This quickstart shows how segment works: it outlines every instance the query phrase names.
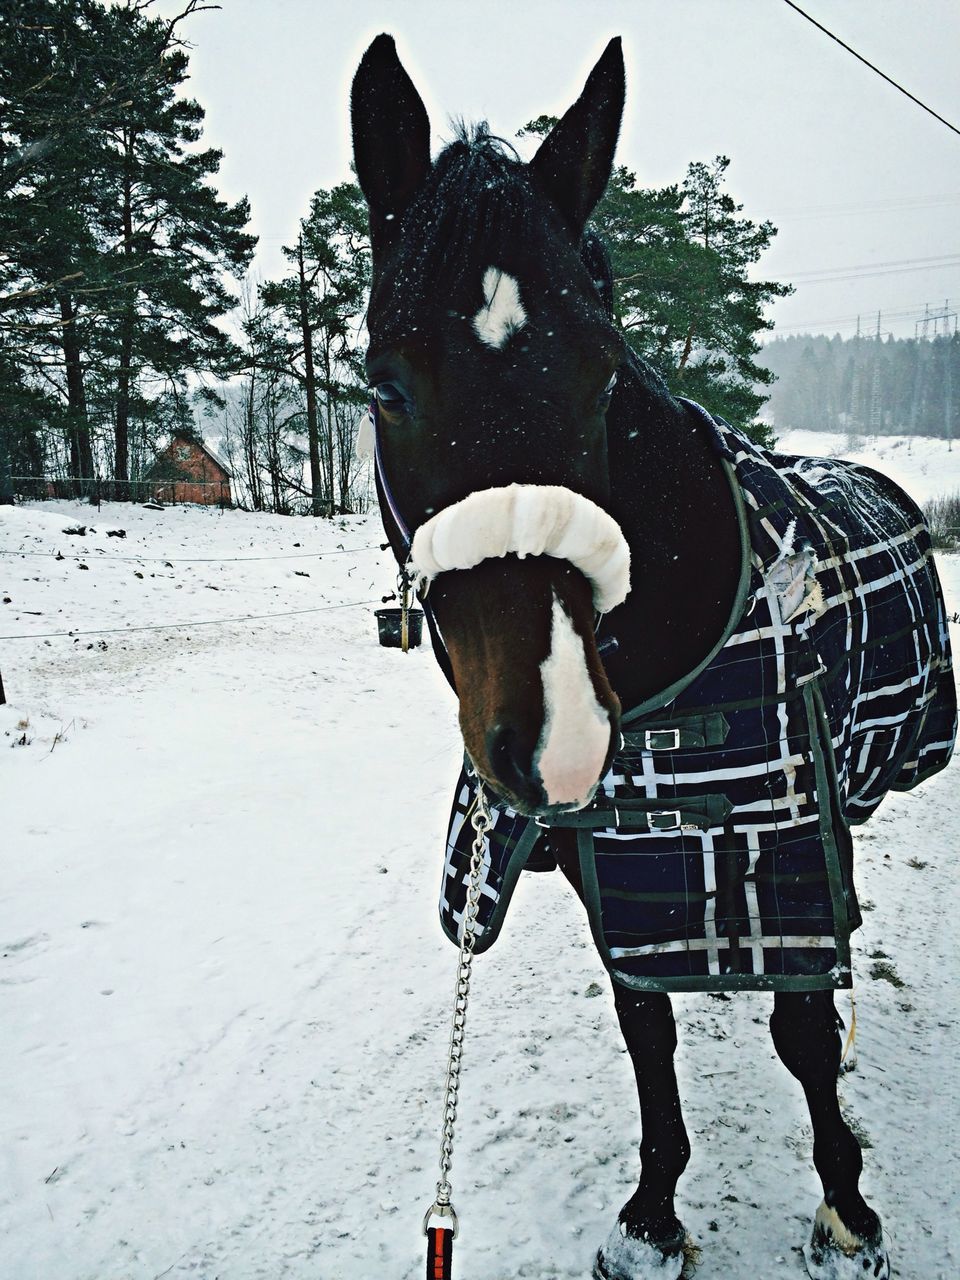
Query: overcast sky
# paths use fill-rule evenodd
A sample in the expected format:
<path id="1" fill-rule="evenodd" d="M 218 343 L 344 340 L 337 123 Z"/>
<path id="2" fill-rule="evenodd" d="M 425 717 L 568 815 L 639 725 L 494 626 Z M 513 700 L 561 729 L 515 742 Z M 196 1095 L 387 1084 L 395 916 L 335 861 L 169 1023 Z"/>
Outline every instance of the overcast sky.
<path id="1" fill-rule="evenodd" d="M 960 138 L 901 95 L 779 0 L 371 0 L 222 0 L 222 9 L 196 15 L 181 29 L 193 45 L 189 89 L 207 110 L 205 141 L 224 150 L 220 187 L 227 199 L 248 194 L 261 243 L 255 269 L 266 278 L 282 269 L 280 246 L 292 240 L 313 191 L 349 177 L 349 82 L 364 48 L 379 31 L 390 31 L 430 113 L 437 148 L 448 137 L 450 116 L 489 120 L 494 132 L 510 138 L 525 121 L 543 112 L 560 114 L 575 97 L 610 35 L 623 35 L 628 79 L 627 104 L 618 160 L 634 169 L 642 186 L 680 181 L 688 162 L 727 154 L 730 190 L 751 218 L 773 220 L 781 232 L 763 261 L 764 275 L 796 283 L 796 294 L 776 304 L 777 331 L 855 332 L 857 314 L 871 333 L 882 310 L 882 331 L 910 337 L 925 305 L 960 304 Z M 803 0 L 801 7 L 960 128 L 960 4 L 955 0 Z M 178 12 L 176 0 L 161 0 L 160 12 Z M 917 260 L 952 259 L 934 266 Z"/>

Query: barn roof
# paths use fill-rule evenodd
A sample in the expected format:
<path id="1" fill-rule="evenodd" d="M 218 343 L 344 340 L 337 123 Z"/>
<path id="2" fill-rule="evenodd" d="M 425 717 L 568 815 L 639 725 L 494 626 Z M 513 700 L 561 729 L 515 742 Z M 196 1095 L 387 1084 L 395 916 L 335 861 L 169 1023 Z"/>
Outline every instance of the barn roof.
<path id="1" fill-rule="evenodd" d="M 229 479 L 233 478 L 232 471 L 226 462 L 208 445 L 200 437 L 174 432 L 168 444 L 155 458 L 143 473 L 145 479 L 153 479 L 158 473 L 158 468 L 162 468 L 162 459 L 172 459 L 172 452 L 178 442 L 184 445 L 194 445 Z"/>
<path id="2" fill-rule="evenodd" d="M 221 468 L 228 477 L 232 478 L 232 471 L 224 459 L 211 447 L 198 438 L 195 442 L 201 449 L 215 464 Z"/>

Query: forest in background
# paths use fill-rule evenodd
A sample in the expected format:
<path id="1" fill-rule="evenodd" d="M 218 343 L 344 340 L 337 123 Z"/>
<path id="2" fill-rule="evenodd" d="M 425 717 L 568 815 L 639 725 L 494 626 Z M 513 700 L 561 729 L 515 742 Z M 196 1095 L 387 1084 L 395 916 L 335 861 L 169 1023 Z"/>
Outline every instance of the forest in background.
<path id="1" fill-rule="evenodd" d="M 75 492 L 133 499 L 172 433 L 212 442 L 233 469 L 238 500 L 254 509 L 319 514 L 361 510 L 369 499 L 369 477 L 354 453 L 355 428 L 368 396 L 363 369 L 364 318 L 371 260 L 362 196 L 351 180 L 315 194 L 284 254 L 287 268 L 277 280 L 259 281 L 250 275 L 255 246 L 247 199 L 228 205 L 215 190 L 222 153 L 203 139 L 204 110 L 182 92 L 190 65 L 185 29 L 194 42 L 215 30 L 216 14 L 192 0 L 171 21 L 155 16 L 150 0 L 6 0 L 0 20 L 0 498 L 10 498 L 24 477 L 64 480 Z M 759 357 L 766 304 L 790 291 L 784 283 L 749 278 L 776 231 L 770 223 L 752 223 L 726 188 L 729 159 L 690 163 L 681 181 L 661 189 L 640 188 L 630 170 L 619 165 L 592 220 L 612 252 L 616 320 L 630 346 L 662 372 L 671 388 L 769 438 L 758 417 L 773 375 Z M 542 138 L 554 121 L 543 115 L 517 132 Z"/>
<path id="2" fill-rule="evenodd" d="M 884 337 L 805 335 L 773 338 L 758 355 L 758 361 L 775 377 L 766 412 L 778 432 L 792 428 L 844 432 L 853 437 L 887 434 L 956 438 L 960 427 L 960 336 L 957 332 L 929 338 L 898 339 L 889 334 Z"/>

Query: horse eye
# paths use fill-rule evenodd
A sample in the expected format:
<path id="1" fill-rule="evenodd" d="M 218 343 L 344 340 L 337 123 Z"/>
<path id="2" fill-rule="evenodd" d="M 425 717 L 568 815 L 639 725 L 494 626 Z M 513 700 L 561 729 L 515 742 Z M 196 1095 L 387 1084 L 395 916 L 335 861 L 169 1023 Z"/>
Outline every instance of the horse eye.
<path id="1" fill-rule="evenodd" d="M 403 389 L 393 382 L 385 382 L 379 384 L 374 388 L 378 403 L 389 412 L 396 413 L 405 412 L 410 402 Z"/>

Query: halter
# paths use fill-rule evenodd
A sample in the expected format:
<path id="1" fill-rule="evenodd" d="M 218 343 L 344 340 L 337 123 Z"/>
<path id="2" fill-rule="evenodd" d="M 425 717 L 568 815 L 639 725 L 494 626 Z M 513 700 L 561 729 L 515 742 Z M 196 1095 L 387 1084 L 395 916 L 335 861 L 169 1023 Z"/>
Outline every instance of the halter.
<path id="1" fill-rule="evenodd" d="M 396 502 L 388 481 L 383 463 L 378 405 L 374 398 L 369 405 L 369 422 L 373 439 L 373 453 L 375 482 L 381 501 L 381 511 L 384 516 L 387 536 L 395 551 L 398 543 L 401 550 L 400 561 L 401 599 L 406 602 L 410 590 L 414 585 L 414 579 L 407 569 L 413 539 Z M 451 661 L 432 607 L 428 603 L 425 592 L 419 592 L 419 597 L 426 620 L 434 654 L 444 676 L 455 694 L 457 690 Z"/>
<path id="2" fill-rule="evenodd" d="M 514 553 L 521 557 L 546 555 L 571 563 L 587 578 L 593 593 L 597 628 L 603 615 L 621 603 L 629 591 L 629 549 L 617 522 L 597 504 L 564 486 L 516 484 L 476 491 L 432 516 L 412 534 L 402 515 L 387 478 L 383 459 L 378 405 L 375 400 L 370 403 L 368 422 L 361 427 L 361 445 L 371 452 L 364 426 L 371 428 L 375 477 L 388 536 L 401 562 L 401 595 L 405 602 L 410 588 L 415 586 L 425 614 L 435 655 L 448 682 L 456 693 L 451 661 L 434 613 L 426 598 L 430 581 L 441 572 L 474 567 L 487 559 Z M 617 648 L 614 636 L 597 646 L 603 651 Z"/>
<path id="3" fill-rule="evenodd" d="M 412 545 L 412 536 L 399 510 L 388 482 L 383 464 L 378 403 L 373 399 L 370 404 L 368 412 L 372 427 L 375 477 L 378 489 L 383 499 L 403 549 L 402 563 L 405 565 L 409 557 Z"/>

